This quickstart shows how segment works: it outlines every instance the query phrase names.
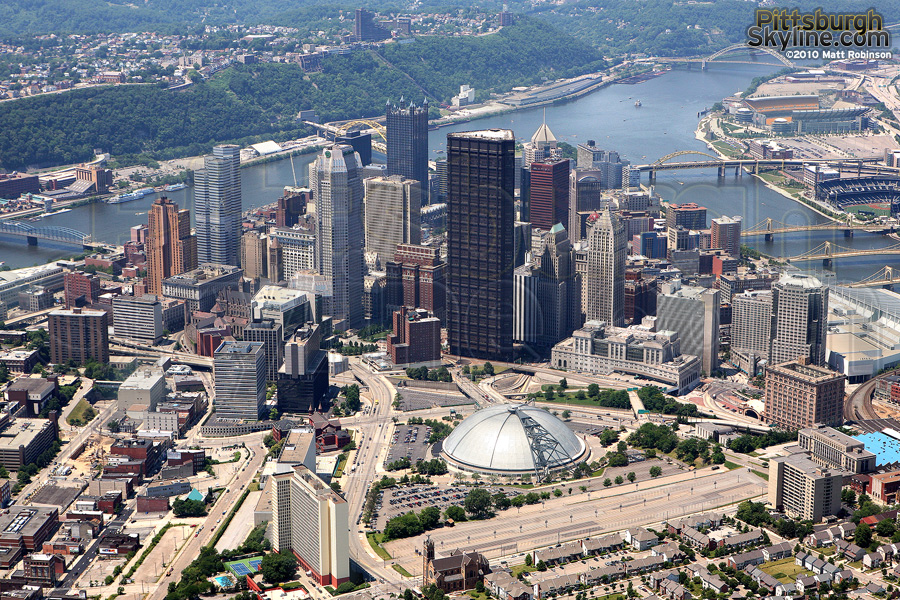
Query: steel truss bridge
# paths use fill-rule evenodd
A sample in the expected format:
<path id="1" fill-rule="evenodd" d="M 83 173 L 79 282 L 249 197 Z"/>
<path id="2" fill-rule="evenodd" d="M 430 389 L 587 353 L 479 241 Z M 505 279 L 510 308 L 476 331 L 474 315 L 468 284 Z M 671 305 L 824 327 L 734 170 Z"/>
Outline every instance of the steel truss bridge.
<path id="1" fill-rule="evenodd" d="M 877 272 L 857 282 L 842 285 L 852 288 L 877 287 L 889 287 L 896 283 L 900 283 L 900 270 L 896 270 L 889 266 L 886 266 Z"/>
<path id="2" fill-rule="evenodd" d="M 0 235 L 14 236 L 25 240 L 28 245 L 36 246 L 40 240 L 50 241 L 63 244 L 84 247 L 90 247 L 90 236 L 82 232 L 69 228 L 57 226 L 35 226 L 19 220 L 5 220 L 0 222 Z"/>
<path id="3" fill-rule="evenodd" d="M 900 167 L 889 167 L 878 163 L 883 160 L 879 158 L 840 159 L 724 159 L 705 152 L 693 150 L 682 150 L 665 155 L 653 163 L 633 166 L 632 169 L 649 173 L 651 181 L 655 180 L 657 171 L 710 168 L 717 168 L 719 177 L 724 177 L 728 169 L 734 169 L 735 176 L 740 176 L 745 168 L 755 175 L 762 168 L 770 168 L 785 169 L 790 167 L 798 168 L 808 164 L 827 164 L 843 171 L 855 169 L 858 176 L 865 174 L 900 174 Z M 673 160 L 684 156 L 701 156 L 702 160 L 682 161 Z"/>
<path id="4" fill-rule="evenodd" d="M 792 262 L 803 262 L 808 261 L 821 260 L 824 266 L 830 266 L 833 260 L 841 258 L 888 255 L 900 255 L 900 244 L 896 244 L 886 247 L 862 250 L 844 247 L 827 241 L 802 254 L 791 257 L 783 257 L 777 260 Z"/>
<path id="5" fill-rule="evenodd" d="M 765 241 L 771 241 L 774 235 L 799 232 L 832 231 L 843 231 L 845 237 L 852 237 L 855 231 L 863 231 L 873 233 L 893 233 L 894 227 L 879 224 L 868 224 L 836 221 L 807 225 L 791 225 L 767 218 L 741 233 L 741 237 L 765 236 Z"/>

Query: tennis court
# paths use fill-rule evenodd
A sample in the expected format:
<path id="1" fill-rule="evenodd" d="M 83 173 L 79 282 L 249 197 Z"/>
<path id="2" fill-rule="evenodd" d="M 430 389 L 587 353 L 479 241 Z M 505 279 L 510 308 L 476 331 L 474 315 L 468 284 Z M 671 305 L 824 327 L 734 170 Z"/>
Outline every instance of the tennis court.
<path id="1" fill-rule="evenodd" d="M 252 574 L 257 572 L 262 561 L 262 557 L 250 557 L 225 563 L 225 567 L 237 576 L 243 576 Z"/>

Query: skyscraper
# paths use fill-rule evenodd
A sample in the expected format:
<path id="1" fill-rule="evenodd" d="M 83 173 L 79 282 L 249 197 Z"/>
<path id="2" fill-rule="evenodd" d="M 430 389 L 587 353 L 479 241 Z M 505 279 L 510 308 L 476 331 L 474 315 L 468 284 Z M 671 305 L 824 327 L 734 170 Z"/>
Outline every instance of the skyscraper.
<path id="1" fill-rule="evenodd" d="M 663 286 L 663 292 L 657 296 L 657 331 L 668 330 L 677 332 L 681 343 L 681 352 L 701 357 L 701 368 L 703 373 L 710 375 L 718 370 L 720 311 L 719 291 L 693 286 L 682 286 L 677 280 L 667 287 Z"/>
<path id="2" fill-rule="evenodd" d="M 266 358 L 263 342 L 225 341 L 214 351 L 214 362 L 215 413 L 217 417 L 223 419 L 257 421 L 265 403 L 266 395 Z"/>
<path id="3" fill-rule="evenodd" d="M 577 148 L 577 168 L 598 171 L 601 184 L 603 189 L 621 189 L 624 183 L 627 188 L 628 180 L 623 181 L 623 171 L 630 166 L 630 161 L 622 160 L 617 152 L 604 150 L 597 147 L 594 140 L 588 140 L 586 144 L 579 144 Z"/>
<path id="4" fill-rule="evenodd" d="M 586 225 L 586 219 L 591 213 L 602 210 L 609 203 L 608 199 L 603 198 L 602 193 L 603 188 L 601 180 L 601 171 L 577 168 L 570 171 L 569 193 L 568 230 L 570 240 L 574 243 L 586 238 L 590 227 Z"/>
<path id="5" fill-rule="evenodd" d="M 772 327 L 772 304 L 773 296 L 771 292 L 766 290 L 754 290 L 732 296 L 731 301 L 732 306 L 731 349 L 732 354 L 739 353 L 755 353 L 764 360 L 768 360 L 770 350 Z"/>
<path id="6" fill-rule="evenodd" d="M 533 227 L 542 229 L 549 230 L 559 223 L 566 227 L 569 223 L 569 179 L 570 163 L 569 159 L 548 160 L 532 163 L 530 167 L 531 173 L 529 192 L 529 209 L 530 221 Z"/>
<path id="7" fill-rule="evenodd" d="M 566 231 L 561 224 L 556 224 L 551 229 L 531 263 L 518 267 L 515 271 L 515 301 L 514 340 L 549 350 L 553 345 L 570 336 L 575 328 L 581 326 L 581 278 L 575 271 L 574 252 Z"/>
<path id="8" fill-rule="evenodd" d="M 711 220 L 711 248 L 725 250 L 730 256 L 738 258 L 740 255 L 742 219 L 740 216 L 731 217 L 723 216 Z"/>
<path id="9" fill-rule="evenodd" d="M 187 209 L 179 209 L 178 205 L 166 197 L 161 197 L 154 202 L 149 211 L 149 231 L 146 243 L 148 292 L 155 294 L 162 295 L 162 282 L 165 278 L 191 270 L 197 266 L 197 238 L 191 234 L 190 213 Z"/>
<path id="10" fill-rule="evenodd" d="M 402 97 L 398 105 L 388 102 L 386 107 L 387 157 L 387 175 L 399 175 L 419 182 L 421 193 L 421 199 L 425 204 L 428 196 L 428 118 L 429 106 L 426 98 L 420 106 L 411 102 L 406 103 Z"/>
<path id="11" fill-rule="evenodd" d="M 363 314 L 362 304 L 364 267 L 364 192 L 358 155 L 348 145 L 334 145 L 325 149 L 309 166 L 309 179 L 316 205 L 316 252 L 317 270 L 330 283 L 330 296 L 325 297 L 325 313 L 334 317 L 335 321 L 345 321 L 344 328 L 357 328 L 362 326 Z"/>
<path id="12" fill-rule="evenodd" d="M 586 310 L 586 319 L 590 321 L 602 321 L 614 326 L 624 326 L 624 284 L 627 243 L 624 227 L 620 219 L 607 207 L 594 218 L 588 236 L 589 246 L 587 259 L 588 263 L 584 290 L 587 295 Z"/>
<path id="13" fill-rule="evenodd" d="M 197 243 L 197 255 L 199 263 L 214 263 L 228 265 L 238 265 L 239 241 L 241 230 L 241 189 L 239 147 L 235 145 L 219 145 L 214 147 L 213 154 L 204 157 L 204 169 L 195 172 L 194 179 Z"/>
<path id="14" fill-rule="evenodd" d="M 478 358 L 503 360 L 511 358 L 513 349 L 513 272 L 515 248 L 513 239 L 515 216 L 514 193 L 515 136 L 511 130 L 494 129 L 447 134 L 448 156 L 448 314 L 447 323 L 450 353 Z"/>
<path id="15" fill-rule="evenodd" d="M 810 365 L 807 356 L 798 361 L 787 361 L 766 368 L 765 387 L 765 421 L 787 430 L 803 429 L 821 424 L 836 426 L 843 424 L 843 411 L 845 376 L 834 372 L 820 366 Z"/>
<path id="16" fill-rule="evenodd" d="M 390 32 L 374 21 L 375 13 L 364 9 L 356 9 L 355 15 L 354 32 L 357 41 L 365 42 L 366 41 L 378 41 L 390 37 Z"/>
<path id="17" fill-rule="evenodd" d="M 50 356 L 53 363 L 65 363 L 71 360 L 81 364 L 89 360 L 93 360 L 101 364 L 109 362 L 108 319 L 107 311 L 74 308 L 58 309 L 49 314 L 49 324 Z"/>
<path id="18" fill-rule="evenodd" d="M 244 271 L 244 275 L 250 279 L 258 279 L 267 276 L 267 260 L 268 238 L 265 234 L 261 234 L 257 231 L 248 231 L 241 236 L 240 243 L 240 266 Z"/>
<path id="19" fill-rule="evenodd" d="M 561 156 L 557 139 L 545 122 L 543 122 L 533 135 L 530 142 L 524 144 L 523 151 L 523 166 L 526 168 L 530 167 L 532 163 L 554 160 L 558 160 Z"/>
<path id="20" fill-rule="evenodd" d="M 421 241 L 420 217 L 421 193 L 419 182 L 397 175 L 369 178 L 364 181 L 365 193 L 365 238 L 367 251 L 377 253 L 381 266 L 394 258 L 398 245 L 403 244 L 418 245 Z"/>
<path id="21" fill-rule="evenodd" d="M 674 204 L 669 205 L 666 211 L 666 227 L 669 229 L 680 227 L 687 230 L 700 230 L 706 228 L 707 214 L 707 209 L 694 203 L 685 203 L 680 205 Z"/>
<path id="22" fill-rule="evenodd" d="M 800 274 L 792 275 L 785 274 L 772 286 L 773 296 L 772 304 L 773 324 L 770 364 L 775 364 L 807 357 L 811 365 L 825 366 L 828 289 L 815 277 Z"/>

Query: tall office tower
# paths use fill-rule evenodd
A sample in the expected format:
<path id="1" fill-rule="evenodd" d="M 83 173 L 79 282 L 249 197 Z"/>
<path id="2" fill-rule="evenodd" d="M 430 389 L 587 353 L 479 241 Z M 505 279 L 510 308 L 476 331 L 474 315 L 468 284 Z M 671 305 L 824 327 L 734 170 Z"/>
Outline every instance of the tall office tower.
<path id="1" fill-rule="evenodd" d="M 241 230 L 241 188 L 239 147 L 235 145 L 219 145 L 214 147 L 213 154 L 204 157 L 204 168 L 195 172 L 194 185 L 196 219 L 197 255 L 199 263 L 214 263 L 226 265 L 238 265 L 238 247 Z"/>
<path id="2" fill-rule="evenodd" d="M 772 302 L 773 296 L 770 291 L 758 290 L 735 295 L 731 297 L 732 311 L 731 344 L 732 355 L 735 351 L 743 353 L 755 353 L 764 360 L 768 360 L 770 350 L 772 327 Z"/>
<path id="3" fill-rule="evenodd" d="M 369 178 L 364 181 L 365 195 L 365 231 L 366 251 L 377 253 L 381 266 L 393 258 L 399 245 L 404 244 L 417 245 L 421 243 L 420 213 L 421 205 L 421 188 L 419 182 L 397 175 Z"/>
<path id="4" fill-rule="evenodd" d="M 694 203 L 686 203 L 680 205 L 674 204 L 670 204 L 666 211 L 666 227 L 669 229 L 680 227 L 687 230 L 699 230 L 706 229 L 707 215 L 707 209 Z"/>
<path id="5" fill-rule="evenodd" d="M 334 143 L 344 145 L 349 145 L 353 147 L 356 152 L 360 155 L 360 163 L 364 166 L 372 164 L 372 137 L 370 133 L 363 134 L 359 131 L 349 131 L 344 135 L 334 137 Z"/>
<path id="6" fill-rule="evenodd" d="M 627 279 L 625 283 L 625 299 L 624 308 L 626 321 L 635 324 L 640 324 L 645 316 L 656 316 L 657 300 L 656 279 Z"/>
<path id="7" fill-rule="evenodd" d="M 50 361 L 58 365 L 73 360 L 80 365 L 91 359 L 101 364 L 109 362 L 108 319 L 107 311 L 76 308 L 53 310 L 49 315 Z"/>
<path id="8" fill-rule="evenodd" d="M 437 195 L 431 199 L 431 203 L 442 203 L 446 202 L 447 190 L 447 161 L 445 158 L 435 161 L 435 173 L 437 181 Z"/>
<path id="9" fill-rule="evenodd" d="M 387 175 L 399 175 L 419 182 L 422 202 L 427 204 L 428 190 L 428 119 L 429 105 L 426 98 L 420 106 L 411 102 L 407 103 L 401 98 L 398 105 L 388 102 L 386 107 L 387 157 Z"/>
<path id="10" fill-rule="evenodd" d="M 592 223 L 588 237 L 589 244 L 587 262 L 587 272 L 584 285 L 584 292 L 586 296 L 586 320 L 591 321 L 601 321 L 613 326 L 624 326 L 624 284 L 627 243 L 623 223 L 607 206 L 602 213 L 597 214 Z"/>
<path id="11" fill-rule="evenodd" d="M 245 277 L 256 280 L 260 278 L 267 277 L 267 264 L 268 236 L 257 231 L 248 231 L 241 236 L 240 243 L 240 265 L 244 272 Z"/>
<path id="12" fill-rule="evenodd" d="M 243 331 L 243 340 L 250 342 L 259 342 L 263 344 L 263 351 L 265 356 L 266 372 L 266 379 L 273 382 L 277 380 L 279 370 L 283 363 L 284 342 L 281 324 L 271 319 L 263 319 L 247 324 Z"/>
<path id="13" fill-rule="evenodd" d="M 515 218 L 514 189 L 515 136 L 511 130 L 494 129 L 447 134 L 448 154 L 448 308 L 447 327 L 451 354 L 480 358 L 505 360 L 513 358 L 513 269 L 515 248 L 513 239 Z"/>
<path id="14" fill-rule="evenodd" d="M 446 263 L 441 259 L 439 248 L 419 245 L 400 244 L 392 260 L 386 263 L 385 301 L 387 312 L 392 313 L 402 306 L 425 309 L 445 323 L 446 291 L 445 275 Z"/>
<path id="15" fill-rule="evenodd" d="M 741 216 L 730 217 L 725 216 L 712 219 L 711 224 L 711 248 L 725 250 L 730 256 L 738 258 L 740 255 L 742 220 Z"/>
<path id="16" fill-rule="evenodd" d="M 178 205 L 164 196 L 155 200 L 149 211 L 149 231 L 146 246 L 148 273 L 147 280 L 149 293 L 162 294 L 162 281 L 167 278 L 194 269 L 197 265 L 197 238 L 191 234 L 190 211 L 186 209 L 179 209 Z"/>
<path id="17" fill-rule="evenodd" d="M 524 144 L 523 151 L 523 166 L 526 168 L 530 167 L 532 163 L 557 160 L 561 157 L 561 151 L 558 146 L 558 142 L 551 130 L 544 122 L 533 135 L 529 143 Z"/>
<path id="18" fill-rule="evenodd" d="M 530 221 L 533 227 L 548 230 L 561 223 L 564 228 L 569 222 L 569 179 L 570 163 L 569 159 L 560 159 L 532 163 L 530 167 L 531 173 L 531 179 L 529 189 L 529 209 Z"/>
<path id="19" fill-rule="evenodd" d="M 822 366 L 826 364 L 826 337 L 828 290 L 817 278 L 805 275 L 789 275 L 785 274 L 772 286 L 773 296 L 772 308 L 773 314 L 773 325 L 770 364 L 776 364 L 806 356 L 811 364 Z"/>
<path id="20" fill-rule="evenodd" d="M 276 215 L 276 226 L 281 227 L 291 227 L 297 223 L 300 216 L 304 214 L 308 205 L 313 202 L 311 191 L 307 188 L 285 186 L 282 197 L 278 198 L 275 211 Z"/>
<path id="21" fill-rule="evenodd" d="M 250 307 L 254 321 L 272 320 L 280 326 L 282 332 L 283 340 L 289 339 L 300 326 L 309 321 L 317 320 L 316 305 L 316 297 L 314 293 L 272 285 L 265 285 L 259 289 L 250 302 Z"/>
<path id="22" fill-rule="evenodd" d="M 360 174 L 361 167 L 358 156 L 349 145 L 334 145 L 325 149 L 309 166 L 309 179 L 316 205 L 316 252 L 317 270 L 330 282 L 331 294 L 326 297 L 325 312 L 338 321 L 344 321 L 343 329 L 362 327 L 363 317 L 362 299 L 363 295 L 364 259 L 364 217 L 363 184 Z"/>
<path id="23" fill-rule="evenodd" d="M 354 33 L 356 40 L 361 42 L 382 40 L 390 37 L 390 32 L 374 21 L 375 13 L 364 9 L 357 9 L 355 15 Z"/>
<path id="24" fill-rule="evenodd" d="M 275 282 L 282 282 L 285 278 L 284 274 L 283 251 L 281 244 L 277 238 L 269 236 L 269 241 L 267 249 L 267 274 L 270 281 Z"/>
<path id="25" fill-rule="evenodd" d="M 298 271 L 316 270 L 318 263 L 316 257 L 316 214 L 307 213 L 300 218 L 299 222 L 290 228 L 270 228 L 269 237 L 278 241 L 281 251 L 284 277 L 288 278 Z"/>
<path id="26" fill-rule="evenodd" d="M 718 370 L 720 310 L 719 291 L 693 286 L 680 286 L 680 280 L 664 286 L 657 298 L 657 331 L 668 330 L 677 332 L 681 342 L 681 349 L 683 353 L 701 357 L 701 369 L 707 376 Z"/>
<path id="27" fill-rule="evenodd" d="M 798 361 L 789 361 L 767 367 L 765 379 L 765 421 L 787 430 L 797 430 L 822 424 L 830 426 L 838 426 L 843 424 L 843 409 L 845 376 L 822 367 L 809 364 L 807 356 Z"/>
<path id="28" fill-rule="evenodd" d="M 601 210 L 610 202 L 602 197 L 601 173 L 597 170 L 581 168 L 570 170 L 569 181 L 569 192 L 568 229 L 570 240 L 574 243 L 587 238 L 587 218 L 593 213 Z"/>
<path id="29" fill-rule="evenodd" d="M 619 189 L 623 187 L 623 172 L 629 167 L 630 161 L 622 160 L 617 152 L 599 149 L 593 140 L 588 140 L 586 144 L 579 144 L 577 148 L 577 165 L 578 169 L 594 170 L 598 172 L 601 183 L 603 189 Z M 630 183 L 626 180 L 625 187 Z"/>
<path id="30" fill-rule="evenodd" d="M 214 352 L 214 368 L 215 410 L 217 418 L 231 420 L 258 421 L 265 405 L 266 395 L 266 359 L 263 342 L 233 341 L 224 341 Z"/>
<path id="31" fill-rule="evenodd" d="M 301 465 L 281 465 L 272 477 L 271 498 L 272 511 L 271 538 L 273 550 L 295 555 L 302 566 L 318 584 L 336 587 L 349 579 L 350 572 L 349 537 L 349 509 L 346 500 L 333 490 L 305 466 Z"/>
<path id="32" fill-rule="evenodd" d="M 549 349 L 555 344 L 571 335 L 574 330 L 581 325 L 581 278 L 575 271 L 574 252 L 566 231 L 561 224 L 555 224 L 544 239 L 541 248 L 536 252 L 532 262 L 517 268 L 514 277 L 514 298 L 515 304 L 514 327 L 514 340 L 540 348 Z"/>
<path id="33" fill-rule="evenodd" d="M 277 384 L 277 398 L 279 410 L 283 412 L 294 412 L 311 413 L 319 411 L 326 411 L 327 407 L 323 405 L 329 388 L 327 353 L 321 349 L 321 340 L 324 326 L 313 323 L 308 323 L 295 331 L 294 335 L 284 344 L 283 365 L 279 370 Z"/>
<path id="34" fill-rule="evenodd" d="M 95 274 L 90 274 L 78 271 L 64 274 L 64 284 L 65 304 L 66 308 L 88 305 L 98 301 L 100 292 L 100 278 Z"/>

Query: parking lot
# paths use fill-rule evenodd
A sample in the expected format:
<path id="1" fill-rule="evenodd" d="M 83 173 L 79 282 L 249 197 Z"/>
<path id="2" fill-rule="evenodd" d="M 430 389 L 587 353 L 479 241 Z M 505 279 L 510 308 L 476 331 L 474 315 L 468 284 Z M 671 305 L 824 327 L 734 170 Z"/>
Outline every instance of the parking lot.
<path id="1" fill-rule="evenodd" d="M 413 465 L 420 459 L 427 459 L 428 439 L 431 434 L 431 427 L 423 425 L 409 425 L 397 426 L 393 435 L 391 445 L 385 460 L 385 465 L 405 457 L 409 458 Z"/>
<path id="2" fill-rule="evenodd" d="M 426 485 L 401 488 L 392 488 L 384 491 L 380 503 L 376 503 L 376 513 L 377 517 L 376 528 L 383 529 L 389 519 L 412 511 L 419 512 L 423 509 L 432 506 L 439 508 L 443 512 L 447 507 L 455 505 L 462 506 L 465 497 L 472 488 L 467 486 L 450 486 Z M 509 498 L 521 492 L 514 488 L 506 489 L 493 486 L 486 489 L 493 495 L 499 491 L 504 491 Z"/>

